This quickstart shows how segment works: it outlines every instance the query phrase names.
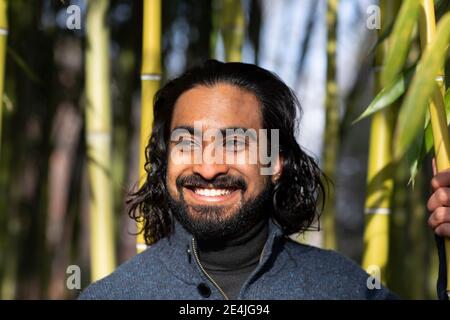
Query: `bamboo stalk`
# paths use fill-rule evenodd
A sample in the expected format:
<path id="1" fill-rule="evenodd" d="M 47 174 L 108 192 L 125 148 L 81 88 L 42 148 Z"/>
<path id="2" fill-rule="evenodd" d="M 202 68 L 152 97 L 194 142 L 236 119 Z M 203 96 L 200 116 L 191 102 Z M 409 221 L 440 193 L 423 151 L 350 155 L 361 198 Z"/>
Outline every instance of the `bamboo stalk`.
<path id="1" fill-rule="evenodd" d="M 144 0 L 143 17 L 143 40 L 141 78 L 141 121 L 140 144 L 140 160 L 139 164 L 140 176 L 140 185 L 144 184 L 146 173 L 144 168 L 145 164 L 145 149 L 151 133 L 153 122 L 153 98 L 160 86 L 161 72 L 161 0 Z M 145 251 L 146 245 L 143 233 L 139 233 L 137 237 L 137 252 Z M 138 228 L 141 229 L 143 225 L 139 224 Z"/>
<path id="2" fill-rule="evenodd" d="M 240 0 L 222 0 L 222 13 L 220 17 L 221 25 L 221 30 L 223 38 L 225 50 L 225 58 L 227 62 L 237 62 L 242 61 L 242 51 L 244 36 L 245 21 L 242 6 Z"/>
<path id="3" fill-rule="evenodd" d="M 2 133 L 3 111 L 4 76 L 5 70 L 5 61 L 7 45 L 8 25 L 8 18 L 7 14 L 8 8 L 8 0 L 0 0 L 0 161 L 1 159 Z M 14 298 L 15 290 L 14 276 L 14 272 L 16 268 L 16 257 L 13 255 L 6 255 L 11 262 L 6 264 L 4 272 L 1 276 L 0 283 L 0 297 L 4 299 L 10 299 Z M 7 250 L 12 246 L 7 245 L 5 250 Z M 5 246 L 3 246 L 4 250 Z"/>
<path id="4" fill-rule="evenodd" d="M 210 43 L 210 52 L 209 56 L 213 58 L 216 58 L 216 52 L 218 40 L 220 32 L 220 17 L 221 13 L 220 4 L 221 6 L 220 0 L 211 0 L 211 22 Z"/>
<path id="5" fill-rule="evenodd" d="M 444 101 L 445 90 L 444 77 L 444 73 L 442 69 L 436 80 L 436 88 L 429 103 L 429 110 L 432 129 L 437 171 L 441 171 L 450 167 L 450 142 L 446 120 L 446 113 Z M 424 51 L 426 47 L 432 40 L 436 33 L 436 24 L 434 6 L 434 0 L 421 0 L 421 8 L 419 17 L 420 35 L 420 39 L 422 51 Z M 445 248 L 447 268 L 447 293 L 450 299 L 450 282 L 448 278 L 450 274 L 450 238 L 445 238 Z"/>
<path id="6" fill-rule="evenodd" d="M 91 277 L 93 281 L 97 280 L 111 273 L 115 266 L 115 257 L 113 227 L 113 215 L 111 165 L 111 106 L 109 85 L 110 81 L 109 62 L 109 32 L 106 22 L 106 17 L 109 0 L 96 0 L 88 2 L 86 33 L 87 39 L 86 64 L 86 97 L 87 101 L 86 114 L 86 136 L 90 193 L 89 207 L 90 211 L 90 231 Z"/>
<path id="7" fill-rule="evenodd" d="M 324 170 L 325 174 L 334 182 L 336 178 L 336 170 L 339 147 L 339 128 L 340 124 L 338 86 L 336 75 L 336 53 L 337 41 L 336 37 L 338 0 L 327 0 L 327 13 L 326 17 L 327 23 L 327 77 L 325 111 L 326 115 L 325 124 L 323 156 Z M 336 249 L 337 245 L 336 241 L 336 227 L 335 223 L 336 217 L 336 199 L 334 190 L 330 190 L 328 198 L 328 203 L 325 208 L 324 217 L 324 247 L 328 249 Z"/>
<path id="8" fill-rule="evenodd" d="M 8 5 L 8 0 L 0 0 L 0 160 L 1 158 L 2 123 L 3 113 L 2 115 L 3 106 L 4 82 L 5 72 L 5 61 L 7 45 L 8 25 L 8 19 L 7 15 Z"/>
<path id="9" fill-rule="evenodd" d="M 367 181 L 367 194 L 365 204 L 365 213 L 364 250 L 362 264 L 363 268 L 369 271 L 375 266 L 380 272 L 379 276 L 382 283 L 385 283 L 385 276 L 388 263 L 389 249 L 389 226 L 392 192 L 393 192 L 392 155 L 393 117 L 392 108 L 387 108 L 374 114 L 372 119 L 371 126 Z M 383 66 L 389 45 L 388 38 L 378 46 L 375 57 L 376 91 L 378 92 L 394 79 L 384 79 L 383 74 Z M 380 2 L 381 20 L 381 27 L 378 31 L 379 36 L 386 32 L 386 28 L 394 18 L 396 9 L 392 1 L 382 0 Z"/>

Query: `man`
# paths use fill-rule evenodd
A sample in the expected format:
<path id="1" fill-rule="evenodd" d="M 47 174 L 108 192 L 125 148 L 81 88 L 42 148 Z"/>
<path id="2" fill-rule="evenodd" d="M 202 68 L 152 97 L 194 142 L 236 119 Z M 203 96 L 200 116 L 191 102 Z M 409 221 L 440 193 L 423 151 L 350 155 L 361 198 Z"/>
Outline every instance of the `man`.
<path id="1" fill-rule="evenodd" d="M 112 274 L 88 287 L 81 295 L 81 299 L 387 299 L 395 297 L 382 286 L 369 286 L 369 276 L 354 262 L 334 252 L 299 244 L 289 239 L 288 235 L 308 229 L 320 213 L 319 200 L 324 198 L 324 178 L 315 161 L 303 151 L 296 140 L 296 118 L 300 110 L 295 95 L 276 75 L 254 65 L 239 63 L 223 63 L 211 60 L 200 67 L 194 68 L 166 84 L 155 96 L 153 129 L 147 149 L 146 182 L 130 199 L 130 216 L 136 220 L 145 218 L 144 235 L 149 248 L 122 265 Z M 442 203 L 436 199 L 431 208 L 438 208 Z"/>

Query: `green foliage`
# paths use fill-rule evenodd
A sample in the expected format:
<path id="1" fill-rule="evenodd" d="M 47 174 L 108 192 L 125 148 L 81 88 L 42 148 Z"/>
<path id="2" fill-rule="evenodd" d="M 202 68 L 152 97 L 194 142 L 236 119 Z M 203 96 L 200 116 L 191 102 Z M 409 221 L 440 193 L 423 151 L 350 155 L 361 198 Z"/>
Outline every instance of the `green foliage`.
<path id="1" fill-rule="evenodd" d="M 408 0 L 403 3 L 400 9 L 398 16 L 394 25 L 392 33 L 389 37 L 389 47 L 381 77 L 383 85 L 390 85 L 402 70 L 406 59 L 411 41 L 411 35 L 417 20 L 419 9 L 419 1 L 415 0 Z"/>
<path id="2" fill-rule="evenodd" d="M 415 39 L 411 39 L 411 33 L 417 21 L 418 1 L 405 1 L 402 6 L 398 17 L 389 35 L 378 41 L 378 45 L 382 45 L 383 39 L 389 39 L 391 45 L 387 54 L 388 56 L 383 71 L 382 78 L 385 86 L 375 97 L 365 110 L 353 123 L 354 124 L 370 116 L 379 111 L 389 107 L 406 93 L 405 98 L 401 106 L 395 129 L 394 152 L 395 158 L 398 160 L 405 155 L 410 167 L 410 183 L 414 184 L 415 177 L 425 157 L 433 147 L 433 135 L 429 115 L 426 110 L 430 98 L 436 86 L 435 79 L 443 65 L 449 43 L 450 29 L 450 21 L 448 13 L 441 18 L 435 39 L 423 53 L 417 65 L 404 71 L 405 61 L 410 43 Z M 447 118 L 447 124 L 450 124 L 450 95 L 448 90 L 445 99 Z"/>
<path id="3" fill-rule="evenodd" d="M 391 105 L 401 97 L 405 92 L 410 83 L 415 70 L 415 67 L 401 73 L 391 84 L 382 89 L 376 96 L 369 105 L 366 109 L 352 124 L 355 124 L 360 121 L 372 115 L 376 112 L 382 110 L 387 107 Z"/>
<path id="4" fill-rule="evenodd" d="M 408 149 L 407 153 L 407 157 L 410 169 L 410 175 L 409 184 L 412 184 L 414 187 L 414 182 L 419 169 L 421 166 L 425 158 L 430 152 L 434 145 L 432 129 L 430 121 L 430 117 L 428 115 L 425 122 L 424 132 L 421 131 L 415 139 L 412 146 Z M 445 105 L 446 113 L 447 125 L 450 125 L 450 90 L 447 90 L 445 97 Z"/>
<path id="5" fill-rule="evenodd" d="M 435 38 L 432 41 L 427 47 L 418 64 L 417 69 L 400 110 L 396 128 L 396 134 L 394 140 L 394 154 L 397 159 L 403 156 L 423 127 L 425 114 L 429 99 L 436 88 L 436 84 L 435 80 L 443 64 L 450 38 L 450 13 L 447 13 L 438 24 Z"/>

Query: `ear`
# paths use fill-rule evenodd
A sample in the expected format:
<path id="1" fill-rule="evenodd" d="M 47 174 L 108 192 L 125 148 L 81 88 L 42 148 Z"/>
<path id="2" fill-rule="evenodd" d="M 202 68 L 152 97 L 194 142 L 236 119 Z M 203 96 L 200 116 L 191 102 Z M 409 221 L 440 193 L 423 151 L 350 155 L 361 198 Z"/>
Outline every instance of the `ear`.
<path id="1" fill-rule="evenodd" d="M 271 177 L 272 182 L 275 183 L 280 177 L 282 173 L 283 166 L 283 162 L 284 160 L 283 156 L 279 153 L 276 159 L 276 162 L 273 169 L 273 173 Z"/>

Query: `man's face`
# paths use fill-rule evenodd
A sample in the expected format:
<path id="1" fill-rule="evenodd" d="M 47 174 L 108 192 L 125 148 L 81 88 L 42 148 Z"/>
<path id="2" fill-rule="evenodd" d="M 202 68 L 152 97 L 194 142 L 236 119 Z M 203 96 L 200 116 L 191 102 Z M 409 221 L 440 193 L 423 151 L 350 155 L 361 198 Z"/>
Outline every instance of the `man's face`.
<path id="1" fill-rule="evenodd" d="M 218 84 L 212 87 L 198 86 L 183 93 L 176 102 L 171 124 L 171 132 L 172 136 L 170 141 L 166 182 L 169 193 L 169 205 L 177 218 L 191 232 L 197 237 L 206 239 L 231 237 L 249 227 L 262 217 L 264 209 L 268 210 L 267 204 L 271 197 L 271 176 L 261 175 L 261 161 L 249 161 L 251 152 L 255 150 L 250 147 L 252 144 L 258 146 L 257 137 L 253 139 L 251 135 L 241 134 L 249 130 L 258 133 L 262 126 L 262 119 L 259 102 L 255 95 L 237 87 L 225 84 Z M 241 128 L 233 134 L 227 134 L 226 129 Z M 205 136 L 206 132 L 219 134 L 219 136 Z M 193 128 L 201 129 L 202 135 L 197 131 Z"/>

